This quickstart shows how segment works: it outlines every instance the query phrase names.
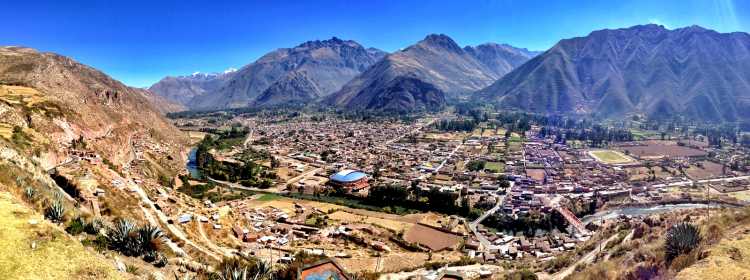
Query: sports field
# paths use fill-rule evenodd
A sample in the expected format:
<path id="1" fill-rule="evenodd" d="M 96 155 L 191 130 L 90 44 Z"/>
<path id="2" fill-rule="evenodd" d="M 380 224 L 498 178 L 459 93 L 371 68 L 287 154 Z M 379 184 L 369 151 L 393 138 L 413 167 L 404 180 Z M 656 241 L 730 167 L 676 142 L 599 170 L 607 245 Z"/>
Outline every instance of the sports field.
<path id="1" fill-rule="evenodd" d="M 622 164 L 631 163 L 635 161 L 626 155 L 622 154 L 621 152 L 610 150 L 596 150 L 587 152 L 591 156 L 598 161 L 608 164 Z"/>

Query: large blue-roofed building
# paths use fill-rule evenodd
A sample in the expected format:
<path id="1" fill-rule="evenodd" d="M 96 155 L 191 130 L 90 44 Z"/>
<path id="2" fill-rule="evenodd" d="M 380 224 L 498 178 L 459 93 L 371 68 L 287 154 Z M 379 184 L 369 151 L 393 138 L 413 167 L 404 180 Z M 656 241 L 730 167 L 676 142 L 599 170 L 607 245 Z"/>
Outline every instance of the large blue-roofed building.
<path id="1" fill-rule="evenodd" d="M 368 186 L 367 179 L 367 174 L 361 171 L 348 169 L 346 170 L 342 170 L 330 176 L 330 183 L 336 186 L 341 186 L 351 190 L 358 190 L 364 188 Z"/>

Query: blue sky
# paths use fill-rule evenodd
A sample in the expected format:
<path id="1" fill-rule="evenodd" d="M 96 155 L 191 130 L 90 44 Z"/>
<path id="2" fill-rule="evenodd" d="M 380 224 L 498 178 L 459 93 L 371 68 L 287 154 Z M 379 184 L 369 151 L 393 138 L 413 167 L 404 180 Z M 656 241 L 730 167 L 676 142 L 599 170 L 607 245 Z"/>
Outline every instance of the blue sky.
<path id="1" fill-rule="evenodd" d="M 355 40 L 366 46 L 394 51 L 414 43 L 430 33 L 445 33 L 462 45 L 474 45 L 486 42 L 506 43 L 535 50 L 543 50 L 552 46 L 560 39 L 585 35 L 596 29 L 626 27 L 638 24 L 656 23 L 675 28 L 696 24 L 723 32 L 750 30 L 750 1 L 714 0 L 637 0 L 593 1 L 583 0 L 557 1 L 525 0 L 433 1 L 425 0 L 359 1 L 351 0 L 249 1 L 140 1 L 14 1 L 2 3 L 2 19 L 4 23 L 0 29 L 0 45 L 21 45 L 62 54 L 99 69 L 131 86 L 147 86 L 168 75 L 186 75 L 196 71 L 217 72 L 231 67 L 238 68 L 277 48 L 294 46 L 304 41 L 336 37 Z"/>

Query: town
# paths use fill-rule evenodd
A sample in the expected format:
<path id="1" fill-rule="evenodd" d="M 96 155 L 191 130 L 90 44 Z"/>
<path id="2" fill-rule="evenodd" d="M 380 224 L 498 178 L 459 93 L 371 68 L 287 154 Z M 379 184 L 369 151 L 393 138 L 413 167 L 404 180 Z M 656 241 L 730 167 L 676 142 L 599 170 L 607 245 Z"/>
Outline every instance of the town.
<path id="1" fill-rule="evenodd" d="M 486 264 L 459 271 L 464 274 L 491 275 L 506 260 L 522 260 L 539 267 L 562 256 L 608 240 L 596 234 L 619 224 L 621 214 L 599 219 L 593 217 L 628 207 L 642 207 L 647 214 L 683 209 L 746 205 L 749 194 L 745 147 L 740 144 L 709 145 L 707 135 L 674 133 L 638 137 L 615 129 L 601 134 L 602 138 L 571 136 L 575 130 L 542 124 L 523 115 L 487 115 L 476 117 L 442 113 L 409 120 L 357 120 L 332 114 L 300 114 L 268 116 L 237 115 L 207 116 L 174 119 L 176 126 L 216 140 L 207 153 L 212 161 L 229 166 L 242 165 L 248 153 L 266 155 L 254 161 L 263 171 L 256 174 L 272 173 L 272 183 L 263 186 L 230 179 L 237 176 L 212 177 L 205 174 L 182 174 L 184 184 L 209 186 L 222 193 L 244 192 L 254 194 L 234 201 L 215 196 L 189 211 L 175 212 L 177 223 L 190 225 L 192 219 L 211 225 L 208 237 L 217 236 L 216 252 L 228 251 L 289 262 L 298 251 L 333 257 L 347 272 L 372 271 L 382 274 L 412 270 L 435 261 L 447 264 Z M 420 275 L 416 272 L 406 275 L 393 274 L 392 279 Z M 598 126 L 580 131 L 602 130 Z"/>

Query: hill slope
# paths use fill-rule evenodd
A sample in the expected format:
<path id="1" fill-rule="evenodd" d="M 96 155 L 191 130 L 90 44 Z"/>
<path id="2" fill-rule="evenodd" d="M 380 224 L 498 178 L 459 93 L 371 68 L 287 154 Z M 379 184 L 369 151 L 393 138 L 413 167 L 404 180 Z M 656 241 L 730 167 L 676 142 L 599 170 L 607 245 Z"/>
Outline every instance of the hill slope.
<path id="1" fill-rule="evenodd" d="M 433 87 L 439 91 L 439 95 L 468 93 L 483 88 L 504 75 L 511 69 L 532 57 L 535 53 L 505 45 L 489 44 L 472 47 L 461 48 L 452 39 L 445 35 L 432 35 L 428 36 L 423 40 L 401 51 L 391 54 L 348 83 L 338 92 L 326 99 L 326 103 L 347 108 L 354 108 L 381 109 L 368 107 L 368 104 L 385 104 L 391 102 L 372 102 L 372 99 L 399 98 L 405 97 L 390 94 L 394 84 L 400 81 L 410 81 L 410 85 L 400 87 L 417 89 L 412 82 L 418 80 Z M 403 102 L 401 107 L 390 109 L 409 110 L 416 109 Z M 417 102 L 431 105 L 433 102 Z M 410 91 L 399 91 L 408 95 Z M 445 100 L 443 96 L 434 100 Z M 444 102 L 433 105 L 442 106 Z M 389 97 L 383 95 L 388 93 Z"/>
<path id="2" fill-rule="evenodd" d="M 53 165 L 64 159 L 67 149 L 73 145 L 73 141 L 81 139 L 87 143 L 88 148 L 107 156 L 107 160 L 117 165 L 125 165 L 132 159 L 131 150 L 123 147 L 130 147 L 131 141 L 134 137 L 143 137 L 164 146 L 165 153 L 170 153 L 175 162 L 179 161 L 182 146 L 186 140 L 182 133 L 166 121 L 150 102 L 151 93 L 145 90 L 128 87 L 93 68 L 81 64 L 69 58 L 55 54 L 38 52 L 30 48 L 4 47 L 0 49 L 0 84 L 2 95 L 0 99 L 0 126 L 16 127 L 33 136 L 29 148 L 36 149 L 35 153 L 48 165 Z"/>
<path id="3" fill-rule="evenodd" d="M 479 102 L 493 102 L 503 107 L 545 113 L 580 114 L 594 114 L 605 117 L 615 117 L 635 113 L 642 113 L 654 117 L 668 117 L 680 115 L 690 118 L 711 121 L 730 121 L 750 119 L 750 35 L 743 33 L 720 33 L 695 26 L 672 30 L 656 25 L 644 25 L 621 29 L 595 31 L 585 37 L 562 40 L 549 50 L 519 67 L 492 85 L 478 92 L 475 96 Z"/>

